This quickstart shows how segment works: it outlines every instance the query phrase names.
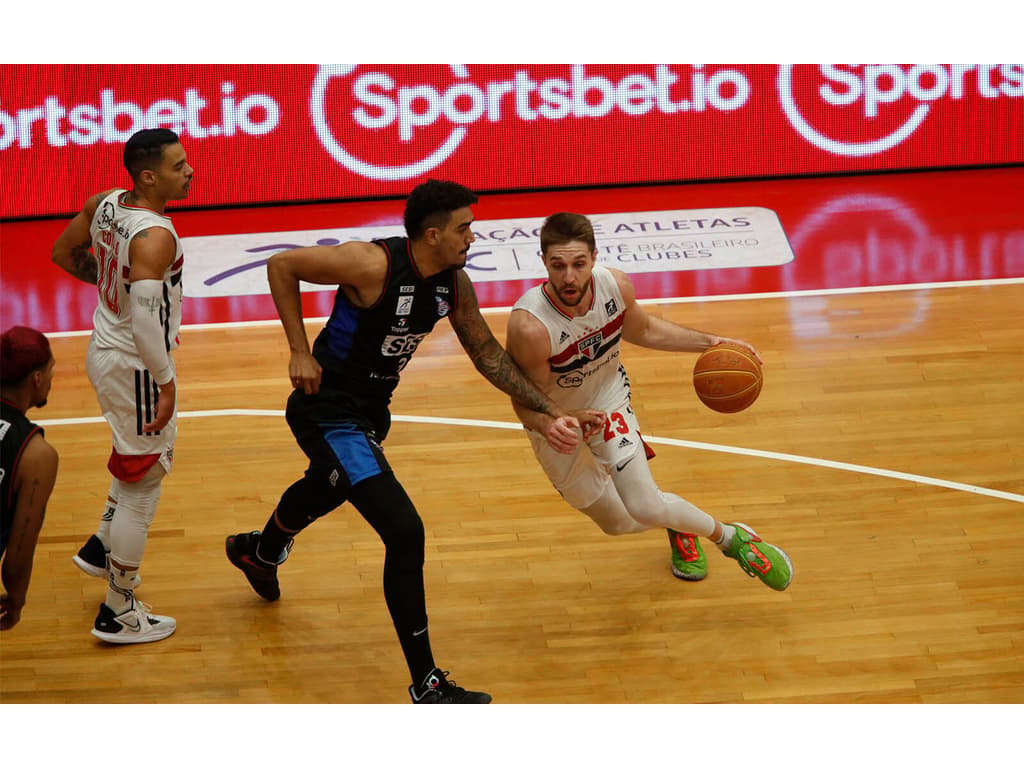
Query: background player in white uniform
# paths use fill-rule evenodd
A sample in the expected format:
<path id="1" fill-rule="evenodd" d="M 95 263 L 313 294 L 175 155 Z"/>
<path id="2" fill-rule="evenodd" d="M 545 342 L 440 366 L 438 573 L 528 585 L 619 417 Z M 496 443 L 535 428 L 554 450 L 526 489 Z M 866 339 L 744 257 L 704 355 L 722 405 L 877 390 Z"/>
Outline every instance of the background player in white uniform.
<path id="1" fill-rule="evenodd" d="M 596 265 L 596 245 L 592 225 L 584 215 L 562 212 L 548 217 L 541 230 L 541 251 L 549 280 L 529 290 L 515 305 L 508 324 L 507 351 L 538 387 L 565 409 L 593 408 L 605 411 L 607 419 L 604 431 L 589 435 L 569 456 L 552 451 L 537 434 L 537 416 L 512 400 L 516 413 L 527 429 L 535 455 L 555 487 L 569 504 L 587 514 L 609 535 L 632 533 L 658 527 L 669 529 L 675 576 L 694 581 L 706 577 L 706 558 L 694 534 L 711 539 L 727 556 L 737 560 L 743 569 L 777 591 L 787 588 L 793 573 L 788 556 L 780 548 L 762 541 L 749 526 L 740 523 L 723 524 L 681 497 L 659 490 L 647 464 L 648 455 L 630 399 L 630 386 L 619 356 L 621 339 L 653 349 L 696 353 L 726 341 L 742 345 L 758 356 L 749 343 L 706 333 L 651 316 L 636 302 L 634 286 L 623 272 Z"/>
<path id="2" fill-rule="evenodd" d="M 85 573 L 108 578 L 108 589 L 91 632 L 96 636 L 111 643 L 139 643 L 164 639 L 177 628 L 173 618 L 153 614 L 134 597 L 149 527 L 156 512 L 163 476 L 171 470 L 176 427 L 176 382 L 171 351 L 177 348 L 181 318 L 183 257 L 179 238 L 164 211 L 168 201 L 186 198 L 194 174 L 176 134 L 168 129 L 145 129 L 134 134 L 124 146 L 124 164 L 133 182 L 132 190 L 112 189 L 92 197 L 68 225 L 53 247 L 52 260 L 75 277 L 97 285 L 99 299 L 85 365 L 114 440 L 108 468 L 113 476 L 107 504 L 98 529 L 73 559 Z"/>

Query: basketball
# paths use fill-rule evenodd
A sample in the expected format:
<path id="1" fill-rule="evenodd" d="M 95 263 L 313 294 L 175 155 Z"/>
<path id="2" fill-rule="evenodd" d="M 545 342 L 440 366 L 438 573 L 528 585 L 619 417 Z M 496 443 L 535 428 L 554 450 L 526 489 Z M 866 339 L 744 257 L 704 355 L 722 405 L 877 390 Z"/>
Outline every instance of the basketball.
<path id="1" fill-rule="evenodd" d="M 736 413 L 749 407 L 758 397 L 762 387 L 762 372 L 760 364 L 750 351 L 735 344 L 723 343 L 707 349 L 698 358 L 693 369 L 693 386 L 698 397 L 708 408 L 721 413 Z"/>

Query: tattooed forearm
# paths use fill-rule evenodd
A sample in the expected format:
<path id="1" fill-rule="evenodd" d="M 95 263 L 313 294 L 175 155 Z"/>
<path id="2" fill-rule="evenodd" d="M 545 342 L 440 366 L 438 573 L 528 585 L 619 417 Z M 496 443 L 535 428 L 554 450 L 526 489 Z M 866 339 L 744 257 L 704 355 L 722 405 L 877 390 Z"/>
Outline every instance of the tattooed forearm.
<path id="1" fill-rule="evenodd" d="M 98 280 L 98 264 L 96 259 L 89 250 L 91 243 L 87 242 L 73 247 L 71 250 L 71 264 L 72 274 L 81 281 L 95 285 Z"/>
<path id="2" fill-rule="evenodd" d="M 479 333 L 473 333 L 468 329 L 456 329 L 462 343 L 478 371 L 495 386 L 529 409 L 544 414 L 552 415 L 552 403 L 524 374 L 485 326 L 486 336 L 482 337 Z"/>
<path id="3" fill-rule="evenodd" d="M 457 287 L 458 295 L 458 311 L 450 318 L 460 342 L 479 372 L 495 386 L 529 409 L 543 414 L 554 415 L 557 406 L 538 389 L 522 371 L 499 343 L 482 317 L 472 284 L 464 272 L 459 271 Z"/>

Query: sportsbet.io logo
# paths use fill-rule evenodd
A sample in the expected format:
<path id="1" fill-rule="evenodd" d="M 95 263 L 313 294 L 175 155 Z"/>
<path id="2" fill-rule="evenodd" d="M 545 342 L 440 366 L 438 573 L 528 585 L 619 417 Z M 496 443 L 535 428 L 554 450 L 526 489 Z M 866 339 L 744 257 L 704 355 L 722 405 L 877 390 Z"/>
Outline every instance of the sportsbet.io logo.
<path id="1" fill-rule="evenodd" d="M 1024 97 L 1024 66 L 1007 64 L 915 65 L 905 67 L 893 64 L 872 65 L 823 65 L 816 68 L 805 65 L 799 66 L 799 77 L 794 77 L 794 65 L 779 66 L 776 83 L 780 105 L 793 128 L 811 144 L 831 154 L 849 157 L 870 156 L 893 148 L 911 136 L 926 119 L 934 104 L 940 100 L 962 100 L 966 97 L 991 99 Z M 820 123 L 838 124 L 834 119 L 822 119 L 822 115 L 845 107 L 857 107 L 855 122 L 868 129 L 878 124 L 877 135 L 855 140 L 835 135 Z M 797 97 L 797 88 L 804 94 L 809 85 L 815 86 L 816 103 L 808 105 Z M 907 117 L 893 122 L 879 119 L 885 110 L 903 110 Z"/>
<path id="2" fill-rule="evenodd" d="M 337 163 L 366 178 L 383 181 L 403 180 L 427 173 L 451 157 L 466 136 L 470 125 L 482 123 L 558 121 L 564 118 L 600 119 L 614 112 L 638 118 L 651 113 L 672 114 L 736 111 L 748 103 L 751 92 L 750 80 L 741 71 L 720 67 L 706 69 L 699 64 L 684 73 L 664 64 L 611 76 L 587 70 L 586 64 L 569 65 L 564 72 L 542 77 L 524 67 L 497 79 L 473 80 L 464 64 L 444 67 L 389 67 L 385 73 L 366 65 L 322 65 L 311 86 L 310 117 L 319 142 Z M 388 163 L 367 159 L 367 155 L 382 154 L 386 145 Z M 403 161 L 395 162 L 396 151 Z"/>
<path id="3" fill-rule="evenodd" d="M 440 102 L 429 98 L 437 92 L 428 85 L 398 88 L 397 99 L 392 99 L 388 94 L 396 89 L 394 78 L 383 72 L 365 72 L 354 78 L 351 85 L 353 97 L 364 105 L 352 111 L 352 117 L 363 129 L 381 129 L 399 121 L 399 138 L 409 142 L 416 126 L 429 125 L 438 119 L 442 113 L 455 124 L 447 138 L 420 160 L 399 165 L 376 164 L 358 157 L 338 141 L 331 126 L 328 89 L 335 79 L 351 79 L 359 65 L 324 65 L 319 68 L 311 89 L 310 112 L 315 132 L 322 145 L 335 161 L 357 174 L 373 180 L 401 180 L 427 173 L 450 157 L 466 135 L 466 128 L 459 122 L 470 122 L 478 116 L 456 110 L 456 102 L 463 91 L 457 84 L 448 89 Z M 452 74 L 457 78 L 466 79 L 468 74 L 464 65 L 451 65 Z M 417 101 L 427 100 L 428 108 L 422 112 L 415 109 Z M 379 113 L 373 115 L 368 107 Z"/>

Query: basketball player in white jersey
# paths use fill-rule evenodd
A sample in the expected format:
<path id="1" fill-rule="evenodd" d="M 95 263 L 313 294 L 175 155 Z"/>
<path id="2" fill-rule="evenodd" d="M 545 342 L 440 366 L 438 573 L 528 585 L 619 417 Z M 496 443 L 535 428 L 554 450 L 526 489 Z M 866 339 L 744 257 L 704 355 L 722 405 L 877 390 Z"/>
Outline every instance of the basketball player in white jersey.
<path id="1" fill-rule="evenodd" d="M 724 554 L 736 560 L 746 573 L 778 591 L 787 588 L 793 575 L 789 557 L 778 547 L 762 541 L 750 527 L 741 523 L 723 524 L 681 497 L 659 490 L 647 464 L 652 453 L 643 441 L 633 409 L 628 378 L 619 357 L 621 340 L 654 349 L 698 353 L 724 341 L 742 345 L 758 356 L 751 344 L 683 327 L 648 314 L 636 300 L 634 287 L 624 272 L 596 265 L 596 244 L 592 224 L 584 215 L 560 212 L 547 218 L 541 230 L 541 251 L 549 280 L 525 293 L 515 305 L 508 323 L 506 349 L 536 386 L 566 410 L 592 408 L 606 412 L 605 429 L 586 438 L 569 456 L 553 451 L 539 435 L 542 416 L 513 401 L 513 407 L 528 432 L 535 455 L 551 481 L 569 504 L 587 514 L 604 532 L 614 535 L 639 532 L 653 528 L 667 528 L 672 549 L 672 574 L 693 582 L 705 578 L 708 564 L 695 534 L 712 540 Z"/>
<path id="2" fill-rule="evenodd" d="M 90 198 L 53 245 L 52 260 L 75 277 L 97 285 L 99 302 L 93 316 L 93 328 L 85 367 L 113 436 L 113 448 L 107 465 L 112 478 L 107 505 L 98 528 L 72 560 L 87 574 L 106 578 L 109 584 L 91 633 L 109 643 L 142 643 L 165 639 L 177 629 L 174 618 L 152 614 L 134 595 L 149 529 L 156 512 L 163 477 L 171 470 L 176 430 L 176 380 L 172 351 L 178 347 L 181 320 L 183 255 L 180 242 L 165 208 L 168 201 L 187 198 L 193 173 L 177 135 L 169 129 L 143 129 L 129 138 L 123 150 L 124 164 L 132 180 L 132 190 L 111 189 Z"/>

